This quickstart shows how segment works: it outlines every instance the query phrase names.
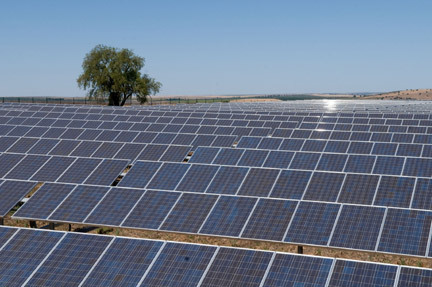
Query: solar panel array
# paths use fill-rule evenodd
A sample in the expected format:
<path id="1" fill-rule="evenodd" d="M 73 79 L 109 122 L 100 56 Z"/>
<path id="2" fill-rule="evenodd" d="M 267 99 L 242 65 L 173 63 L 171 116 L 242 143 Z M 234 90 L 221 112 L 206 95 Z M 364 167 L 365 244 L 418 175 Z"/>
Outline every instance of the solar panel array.
<path id="1" fill-rule="evenodd" d="M 13 218 L 79 223 L 100 226 L 112 226 L 273 241 L 430 257 L 432 210 L 432 116 L 429 102 L 348 101 L 330 102 L 309 101 L 290 103 L 245 103 L 134 107 L 126 108 L 79 106 L 0 104 L 0 180 L 15 181 L 30 183 L 44 182 L 41 188 L 15 213 Z M 127 167 L 131 167 L 117 185 L 112 185 Z M 20 199 L 28 193 L 23 192 L 15 197 Z M 16 204 L 15 198 L 8 207 Z"/>
<path id="2" fill-rule="evenodd" d="M 40 230 L 22 228 L 0 227 L 0 285 L 5 286 L 160 286 L 317 286 L 409 286 L 429 286 L 432 282 L 431 270 L 426 269 L 339 259 L 256 250 L 152 240 Z"/>

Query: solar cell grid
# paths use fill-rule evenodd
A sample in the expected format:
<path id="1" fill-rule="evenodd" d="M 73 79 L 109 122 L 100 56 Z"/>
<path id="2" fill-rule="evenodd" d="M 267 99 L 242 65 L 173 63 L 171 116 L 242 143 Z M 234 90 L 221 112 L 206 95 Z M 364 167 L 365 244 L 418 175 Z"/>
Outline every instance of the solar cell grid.
<path id="1" fill-rule="evenodd" d="M 239 141 L 237 145 L 237 148 L 257 148 L 262 138 L 258 137 L 249 137 L 243 136 Z"/>
<path id="2" fill-rule="evenodd" d="M 259 252 L 248 250 L 225 248 L 221 247 L 218 251 L 215 258 L 210 267 L 202 283 L 205 286 L 259 286 L 266 271 L 268 265 L 273 255 L 271 252 Z"/>
<path id="3" fill-rule="evenodd" d="M 375 156 L 359 155 L 350 155 L 348 159 L 344 170 L 345 172 L 360 173 L 371 173 L 373 169 L 375 162 L 376 158 Z"/>
<path id="4" fill-rule="evenodd" d="M 3 178 L 14 179 L 29 180 L 33 174 L 37 172 L 45 163 L 49 158 L 48 156 L 34 155 L 28 155 L 23 159 L 8 173 Z"/>
<path id="5" fill-rule="evenodd" d="M 157 162 L 145 162 L 137 161 L 133 166 L 128 172 L 124 178 L 119 182 L 118 186 L 129 187 L 140 188 L 144 188 L 149 182 L 153 176 L 163 163 Z"/>
<path id="6" fill-rule="evenodd" d="M 40 169 L 36 171 L 30 179 L 42 182 L 56 181 L 59 176 L 75 161 L 75 158 L 69 157 L 59 157 L 55 156 L 50 158 Z"/>
<path id="7" fill-rule="evenodd" d="M 160 161 L 182 162 L 183 162 L 190 151 L 191 151 L 192 147 L 190 146 L 172 145 L 167 148 L 167 149 L 160 159 Z"/>
<path id="8" fill-rule="evenodd" d="M 238 162 L 237 165 L 241 166 L 252 167 L 261 167 L 266 159 L 269 153 L 269 151 L 263 150 L 245 150 L 242 156 Z"/>
<path id="9" fill-rule="evenodd" d="M 290 169 L 314 170 L 320 158 L 321 154 L 319 153 L 315 153 L 297 152 L 294 157 L 290 165 Z"/>
<path id="10" fill-rule="evenodd" d="M 216 157 L 220 150 L 219 148 L 205 147 L 198 147 L 196 151 L 194 152 L 192 156 L 188 162 L 193 163 L 205 163 L 209 164 L 213 162 L 214 158 Z"/>
<path id="11" fill-rule="evenodd" d="M 207 165 L 193 164 L 189 169 L 179 184 L 176 189 L 179 191 L 202 192 L 206 190 L 212 179 L 213 179 L 219 168 L 218 166 Z"/>
<path id="12" fill-rule="evenodd" d="M 49 155 L 61 155 L 66 156 L 72 153 L 75 149 L 80 143 L 80 141 L 74 140 L 62 140 L 50 151 Z"/>
<path id="13" fill-rule="evenodd" d="M 252 168 L 249 172 L 244 181 L 237 195 L 259 196 L 266 197 L 270 192 L 279 175 L 279 170 L 273 169 L 264 169 Z"/>
<path id="14" fill-rule="evenodd" d="M 374 203 L 374 205 L 390 206 L 397 207 L 404 207 L 408 208 L 410 204 L 411 197 L 414 190 L 415 180 L 414 178 L 398 177 L 386 176 L 382 176 L 377 191 Z"/>
<path id="15" fill-rule="evenodd" d="M 174 190 L 180 182 L 186 173 L 190 166 L 189 164 L 175 163 L 164 163 L 157 172 L 147 186 L 148 189 Z"/>
<path id="16" fill-rule="evenodd" d="M 6 216 L 11 209 L 23 198 L 33 189 L 37 182 L 12 181 L 0 181 L 0 199 L 1 197 L 0 206 L 0 217 Z"/>
<path id="17" fill-rule="evenodd" d="M 19 138 L 8 150 L 7 148 L 7 152 L 16 153 L 25 153 L 33 147 L 38 141 L 38 139 L 34 138 Z"/>
<path id="18" fill-rule="evenodd" d="M 385 212 L 385 208 L 380 208 L 364 206 L 344 205 L 337 221 L 333 235 L 331 239 L 330 246 L 368 250 L 375 250 L 375 249 Z"/>
<path id="19" fill-rule="evenodd" d="M 124 145 L 123 143 L 105 142 L 92 154 L 92 157 L 101 158 L 113 158 L 119 151 L 123 146 Z"/>
<path id="20" fill-rule="evenodd" d="M 291 224 L 284 239 L 285 242 L 297 242 L 320 245 L 326 245 L 330 237 L 334 223 L 339 211 L 340 205 L 338 204 L 332 204 L 313 202 L 300 202 L 292 220 Z"/>
<path id="21" fill-rule="evenodd" d="M 84 184 L 103 185 L 111 185 L 117 178 L 125 169 L 129 162 L 125 160 L 114 160 L 104 159 L 99 165 L 90 175 L 86 180 Z"/>
<path id="22" fill-rule="evenodd" d="M 329 275 L 333 260 L 326 258 L 321 258 L 305 256 L 296 256 L 285 254 L 276 254 L 265 281 L 264 286 L 325 286 L 327 279 Z"/>
<path id="23" fill-rule="evenodd" d="M 347 160 L 348 156 L 343 154 L 335 154 L 323 153 L 321 157 L 317 167 L 316 169 L 318 170 L 331 171 L 343 171 L 345 164 Z"/>
<path id="24" fill-rule="evenodd" d="M 90 141 L 82 141 L 75 149 L 70 155 L 70 156 L 87 157 L 91 156 L 97 149 L 101 146 L 102 142 Z"/>
<path id="25" fill-rule="evenodd" d="M 99 165 L 102 160 L 96 159 L 82 158 L 78 158 L 63 174 L 58 180 L 58 182 L 71 183 L 83 183 L 87 178 L 92 171 Z"/>
<path id="26" fill-rule="evenodd" d="M 340 194 L 338 198 L 338 202 L 346 203 L 363 204 L 372 204 L 373 200 L 379 180 L 379 176 L 371 175 L 351 174 L 347 174 L 342 188 Z"/>

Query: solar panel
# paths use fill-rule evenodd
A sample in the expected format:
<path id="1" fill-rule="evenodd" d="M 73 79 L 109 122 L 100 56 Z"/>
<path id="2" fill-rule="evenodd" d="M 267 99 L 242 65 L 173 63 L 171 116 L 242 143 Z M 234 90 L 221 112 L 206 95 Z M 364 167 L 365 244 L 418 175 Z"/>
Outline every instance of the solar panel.
<path id="1" fill-rule="evenodd" d="M 70 155 L 71 156 L 85 157 L 89 157 L 99 148 L 102 143 L 103 142 L 82 141 Z"/>
<path id="2" fill-rule="evenodd" d="M 385 212 L 385 208 L 380 208 L 364 206 L 344 205 L 336 225 L 333 235 L 331 239 L 330 246 L 348 248 L 367 250 L 375 250 L 376 245 L 381 227 Z"/>
<path id="3" fill-rule="evenodd" d="M 0 184 L 0 217 L 6 216 L 9 211 L 24 197 L 33 189 L 36 184 L 35 182 L 11 181 L 1 181 Z"/>
<path id="4" fill-rule="evenodd" d="M 405 160 L 403 157 L 378 156 L 376 160 L 374 168 L 373 173 L 377 174 L 396 175 L 400 175 L 402 171 Z"/>
<path id="5" fill-rule="evenodd" d="M 294 153 L 293 152 L 279 151 L 270 151 L 263 165 L 263 167 L 267 167 L 284 169 L 288 168 L 289 165 L 294 155 Z"/>
<path id="6" fill-rule="evenodd" d="M 398 282 L 398 286 L 413 286 L 424 287 L 431 286 L 432 282 L 432 270 L 428 269 L 420 268 L 415 268 L 401 267 L 400 270 L 399 278 Z"/>
<path id="7" fill-rule="evenodd" d="M 379 286 L 395 286 L 396 274 L 398 269 L 396 265 L 386 265 L 344 260 L 336 260 L 329 284 L 331 286 L 368 286 L 372 287 Z"/>
<path id="8" fill-rule="evenodd" d="M 281 241 L 297 205 L 297 201 L 278 200 L 261 198 L 258 202 L 241 236 L 244 238 L 249 238 L 271 240 Z"/>
<path id="9" fill-rule="evenodd" d="M 300 202 L 286 236 L 284 240 L 286 242 L 298 242 L 319 245 L 326 245 L 330 237 L 334 223 L 339 211 L 340 205 L 338 204 L 332 204 L 313 202 Z"/>
<path id="10" fill-rule="evenodd" d="M 278 179 L 276 182 L 274 187 L 269 197 L 279 198 L 296 199 L 301 199 L 306 188 L 309 182 L 312 172 L 305 171 L 282 170 Z"/>
<path id="11" fill-rule="evenodd" d="M 76 147 L 80 144 L 80 141 L 72 140 L 61 140 L 55 147 L 55 148 L 51 150 L 49 154 L 52 155 L 61 155 L 65 156 L 71 154 Z"/>
<path id="12" fill-rule="evenodd" d="M 221 196 L 212 210 L 199 232 L 203 234 L 211 234 L 231 236 L 238 236 L 242 230 L 244 225 L 256 203 L 257 199 L 245 197 L 239 197 Z"/>
<path id="13" fill-rule="evenodd" d="M 119 182 L 118 186 L 126 187 L 143 188 L 149 183 L 153 176 L 162 164 L 163 163 L 157 162 L 147 162 L 137 161 L 128 172 L 124 178 Z"/>
<path id="14" fill-rule="evenodd" d="M 379 176 L 369 175 L 351 174 L 347 174 L 337 202 L 351 203 L 360 204 L 372 204 L 375 193 L 379 180 Z"/>
<path id="15" fill-rule="evenodd" d="M 119 176 L 125 169 L 128 165 L 128 161 L 124 160 L 114 160 L 104 159 L 100 164 L 91 174 L 86 180 L 84 184 L 103 185 L 111 185 Z"/>
<path id="16" fill-rule="evenodd" d="M 17 137 L 0 137 L 0 152 L 4 152 L 12 146 L 18 139 Z"/>
<path id="17" fill-rule="evenodd" d="M 373 149 L 371 153 L 373 154 L 380 155 L 395 155 L 398 146 L 397 144 L 389 143 L 375 143 Z"/>
<path id="18" fill-rule="evenodd" d="M 34 155 L 28 155 L 19 163 L 8 173 L 3 178 L 14 179 L 29 180 L 34 173 L 40 169 L 49 158 L 48 156 Z"/>
<path id="19" fill-rule="evenodd" d="M 165 152 L 160 159 L 160 161 L 183 162 L 186 157 L 190 151 L 192 147 L 190 146 L 171 145 L 168 148 Z"/>
<path id="20" fill-rule="evenodd" d="M 291 163 L 290 168 L 293 169 L 314 170 L 320 158 L 321 153 L 313 153 L 297 152 L 294 157 Z"/>
<path id="21" fill-rule="evenodd" d="M 242 166 L 254 167 L 258 167 L 262 166 L 267 157 L 269 153 L 269 151 L 261 150 L 245 150 L 237 165 Z"/>
<path id="22" fill-rule="evenodd" d="M 130 161 L 134 161 L 146 146 L 145 144 L 144 144 L 125 143 L 123 146 L 114 157 L 116 159 L 126 159 Z"/>
<path id="23" fill-rule="evenodd" d="M 415 183 L 415 178 L 398 177 L 386 176 L 382 176 L 377 191 L 375 200 L 373 205 L 378 205 L 400 207 L 409 207 Z"/>
<path id="24" fill-rule="evenodd" d="M 213 164 L 229 165 L 236 165 L 242 155 L 244 151 L 243 149 L 223 148 L 222 148 L 215 158 L 213 162 Z"/>
<path id="25" fill-rule="evenodd" d="M 180 163 L 164 163 L 157 172 L 147 186 L 148 189 L 174 190 L 180 182 L 186 173 L 190 166 L 191 165 Z"/>
<path id="26" fill-rule="evenodd" d="M 92 171 L 99 165 L 102 160 L 98 159 L 78 158 L 63 174 L 58 180 L 58 182 L 71 183 L 75 183 L 79 184 L 84 182 Z"/>
<path id="27" fill-rule="evenodd" d="M 397 152 L 398 157 L 399 156 L 405 156 L 418 157 L 421 155 L 422 151 L 423 145 L 417 144 L 399 144 Z"/>
<path id="28" fill-rule="evenodd" d="M 306 140 L 304 143 L 303 147 L 302 145 L 302 151 L 306 151 L 319 152 L 323 151 L 326 145 L 326 141 L 318 140 Z"/>
<path id="29" fill-rule="evenodd" d="M 305 193 L 303 199 L 309 200 L 326 201 L 336 201 L 341 187 L 343 183 L 345 176 L 344 174 L 340 173 L 315 172 L 312 177 Z"/>
<path id="30" fill-rule="evenodd" d="M 65 283 L 74 284 L 83 280 L 86 274 L 96 262 L 112 239 L 111 237 L 93 236 L 73 233 L 69 233 L 65 237 L 41 266 L 33 275 L 28 283 L 31 286 L 38 286 L 47 285 L 54 286 L 65 285 Z M 56 273 L 52 271 L 56 269 Z M 80 248 L 76 249 L 78 245 Z"/>
<path id="31" fill-rule="evenodd" d="M 170 286 L 174 285 L 179 286 L 197 286 L 216 250 L 216 247 L 199 245 L 174 243 L 166 243 L 156 260 L 142 282 L 142 286 Z"/>
<path id="32" fill-rule="evenodd" d="M 205 147 L 198 147 L 196 151 L 194 152 L 192 156 L 188 162 L 193 163 L 205 163 L 209 164 L 213 162 L 214 159 L 220 150 L 219 148 Z"/>
<path id="33" fill-rule="evenodd" d="M 389 252 L 403 254 L 425 256 L 426 250 L 428 243 L 429 233 L 432 217 L 432 213 L 423 211 L 413 210 L 395 209 L 389 208 L 387 214 L 378 247 L 378 251 Z"/>
<path id="34" fill-rule="evenodd" d="M 27 152 L 30 154 L 48 154 L 50 150 L 54 148 L 59 142 L 59 140 L 49 139 L 41 139 Z"/>
<path id="35" fill-rule="evenodd" d="M 42 219 L 46 219 L 68 195 L 75 187 L 74 185 L 59 184 L 51 183 L 46 183 L 41 187 L 32 195 L 31 200 L 27 201 L 13 216 L 19 218 Z"/>
<path id="36" fill-rule="evenodd" d="M 152 142 L 152 143 L 157 144 L 168 144 L 172 143 L 172 142 L 177 135 L 176 133 L 159 133 L 154 139 Z"/>
<path id="37" fill-rule="evenodd" d="M 249 170 L 248 168 L 236 167 L 221 166 L 208 188 L 206 192 L 208 193 L 229 194 L 236 194 L 245 177 Z"/>
<path id="38" fill-rule="evenodd" d="M 431 177 L 432 175 L 432 159 L 418 158 L 406 158 L 405 166 L 404 168 L 403 175 L 411 176 L 426 177 Z"/>
<path id="39" fill-rule="evenodd" d="M 318 170 L 331 171 L 337 171 L 341 172 L 344 169 L 348 156 L 344 154 L 333 154 L 323 153 L 321 157 L 317 167 L 316 169 Z"/>
<path id="40" fill-rule="evenodd" d="M 432 180 L 430 179 L 426 179 L 418 178 L 417 181 L 413 197 L 412 206 L 410 207 L 421 209 L 432 210 Z"/>
<path id="41" fill-rule="evenodd" d="M 203 286 L 259 286 L 263 278 L 272 257 L 274 253 L 268 252 L 259 252 L 251 250 L 246 250 L 220 247 L 202 283 Z"/>
<path id="42" fill-rule="evenodd" d="M 102 130 L 89 129 L 85 129 L 83 133 L 76 139 L 81 140 L 94 140 L 99 136 L 102 131 Z"/>
<path id="43" fill-rule="evenodd" d="M 279 174 L 279 170 L 273 169 L 264 169 L 252 168 L 249 172 L 244 181 L 238 193 L 239 195 L 258 196 L 266 197 L 270 192 Z"/>
<path id="44" fill-rule="evenodd" d="M 306 256 L 295 256 L 287 254 L 276 254 L 263 286 L 325 286 L 333 261 L 332 259 Z"/>
<path id="45" fill-rule="evenodd" d="M 156 256 L 163 243 L 154 241 L 142 240 L 136 240 L 124 238 L 116 238 L 107 251 L 102 257 L 93 270 L 92 270 L 82 286 L 108 286 L 113 284 L 114 282 L 120 286 L 137 286 L 152 261 Z"/>
<path id="46" fill-rule="evenodd" d="M 237 145 L 237 148 L 257 148 L 262 138 L 258 137 L 251 137 L 243 136 L 239 141 Z"/>
<path id="47" fill-rule="evenodd" d="M 157 135 L 157 133 L 149 132 L 140 132 L 134 140 L 134 142 L 139 143 L 151 143 Z"/>
<path id="48" fill-rule="evenodd" d="M 5 286 L 22 286 L 28 278 L 43 260 L 47 257 L 49 252 L 61 239 L 63 235 L 62 233 L 49 232 L 34 230 L 24 230 L 19 230 L 14 239 L 1 250 L 0 255 L 0 266 L 2 271 L 0 278 L 0 285 Z"/>
<path id="49" fill-rule="evenodd" d="M 199 229 L 205 220 L 208 214 L 215 203 L 218 197 L 218 196 L 203 194 L 194 194 L 184 193 L 180 198 L 168 216 L 165 220 L 160 228 L 162 230 L 176 231 L 197 233 Z"/>
<path id="50" fill-rule="evenodd" d="M 219 168 L 216 166 L 195 164 L 191 166 L 181 181 L 176 189 L 180 191 L 200 192 L 204 192 L 209 184 L 215 175 Z"/>
<path id="51" fill-rule="evenodd" d="M 142 190 L 122 188 L 111 188 L 111 189 L 90 214 L 84 221 L 86 223 L 106 225 L 114 225 L 116 226 L 120 224 L 143 194 L 145 192 Z"/>
<path id="52" fill-rule="evenodd" d="M 257 148 L 262 149 L 277 150 L 281 144 L 283 139 L 281 138 L 263 138 L 259 144 Z"/>
<path id="53" fill-rule="evenodd" d="M 304 143 L 304 140 L 298 139 L 285 139 L 282 143 L 279 149 L 282 150 L 295 151 L 300 151 Z"/>
<path id="54" fill-rule="evenodd" d="M 38 140 L 39 139 L 33 138 L 21 138 L 13 144 L 7 151 L 13 153 L 25 153 L 33 147 L 33 145 L 35 145 Z"/>
<path id="55" fill-rule="evenodd" d="M 346 164 L 345 168 L 345 172 L 364 173 L 371 173 L 375 162 L 376 157 L 374 156 L 358 155 L 350 155 Z"/>
<path id="56" fill-rule="evenodd" d="M 148 190 L 122 224 L 123 227 L 145 228 L 152 229 L 158 229 L 161 224 L 165 218 L 180 196 L 180 193 L 175 192 L 171 192 L 157 191 Z"/>
<path id="57" fill-rule="evenodd" d="M 66 222 L 83 222 L 86 217 L 104 196 L 108 193 L 109 187 L 85 186 L 80 186 L 76 187 L 73 191 L 55 210 L 49 218 L 49 220 L 61 221 Z"/>
<path id="58" fill-rule="evenodd" d="M 15 228 L 11 228 L 2 226 L 1 228 L 0 226 L 0 250 L 2 249 L 4 245 L 17 231 L 17 229 Z M 0 255 L 1 257 L 1 252 Z"/>
<path id="59" fill-rule="evenodd" d="M 24 155 L 14 154 L 0 154 L 0 177 L 4 177 L 4 175 L 8 173 L 14 166 L 24 158 Z"/>
<path id="60" fill-rule="evenodd" d="M 119 151 L 122 148 L 123 144 L 121 143 L 108 142 L 104 142 L 96 151 L 93 155 L 92 153 L 92 157 L 101 158 L 113 158 Z"/>
<path id="61" fill-rule="evenodd" d="M 351 142 L 347 141 L 328 141 L 324 151 L 327 152 L 342 153 L 346 153 L 347 149 L 348 151 L 349 143 Z"/>

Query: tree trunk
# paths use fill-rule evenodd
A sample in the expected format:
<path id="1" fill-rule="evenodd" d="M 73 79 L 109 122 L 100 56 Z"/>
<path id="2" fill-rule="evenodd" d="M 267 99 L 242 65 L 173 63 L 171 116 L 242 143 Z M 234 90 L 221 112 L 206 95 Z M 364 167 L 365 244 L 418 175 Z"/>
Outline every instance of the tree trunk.
<path id="1" fill-rule="evenodd" d="M 119 106 L 120 104 L 120 97 L 119 93 L 115 92 L 110 92 L 109 98 L 109 102 L 108 105 L 111 106 Z"/>
<path id="2" fill-rule="evenodd" d="M 125 104 L 127 100 L 131 95 L 124 95 L 122 100 L 120 104 L 120 106 L 124 106 L 124 104 Z"/>

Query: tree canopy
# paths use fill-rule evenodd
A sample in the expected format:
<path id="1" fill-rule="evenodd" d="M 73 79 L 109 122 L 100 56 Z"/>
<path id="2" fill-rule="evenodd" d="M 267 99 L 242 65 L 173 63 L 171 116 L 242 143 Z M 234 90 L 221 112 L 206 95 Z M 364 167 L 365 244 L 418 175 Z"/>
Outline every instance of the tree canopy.
<path id="1" fill-rule="evenodd" d="M 140 103 L 145 103 L 148 96 L 158 93 L 162 84 L 146 74 L 141 74 L 140 70 L 144 67 L 144 58 L 138 56 L 128 49 L 118 49 L 102 45 L 98 45 L 85 56 L 82 66 L 83 72 L 77 80 L 78 86 L 88 91 L 88 95 L 89 99 L 104 100 L 108 99 L 108 105 L 123 106 L 130 97 L 136 96 Z"/>

